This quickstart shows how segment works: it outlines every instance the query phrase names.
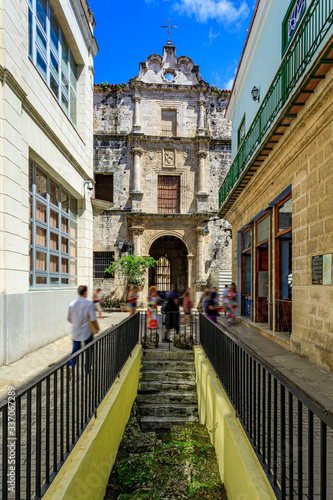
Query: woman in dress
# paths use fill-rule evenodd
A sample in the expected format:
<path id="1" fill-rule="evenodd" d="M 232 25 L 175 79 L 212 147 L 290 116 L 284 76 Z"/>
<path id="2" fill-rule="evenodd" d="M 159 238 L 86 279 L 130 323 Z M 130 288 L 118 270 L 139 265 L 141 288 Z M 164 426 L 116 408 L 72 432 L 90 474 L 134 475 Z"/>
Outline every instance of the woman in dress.
<path id="1" fill-rule="evenodd" d="M 235 324 L 236 322 L 235 317 L 237 306 L 237 294 L 236 287 L 234 283 L 231 283 L 230 288 L 228 294 L 228 320 L 231 324 Z"/>
<path id="2" fill-rule="evenodd" d="M 100 319 L 103 319 L 102 313 L 102 309 L 100 303 L 100 294 L 101 290 L 99 287 L 95 292 L 93 297 L 93 301 L 96 313 L 97 311 Z"/>
<path id="3" fill-rule="evenodd" d="M 182 318 L 181 323 L 182 325 L 185 321 L 188 327 L 191 323 L 191 316 L 192 302 L 190 294 L 191 290 L 188 287 L 183 297 L 183 308 L 185 315 L 183 319 Z"/>
<path id="4" fill-rule="evenodd" d="M 137 302 L 137 291 L 138 289 L 136 285 L 131 285 L 131 287 L 128 296 L 128 300 L 129 310 L 130 312 L 129 317 L 130 317 L 135 314 L 136 310 Z"/>
<path id="5" fill-rule="evenodd" d="M 147 311 L 148 313 L 148 329 L 152 330 L 153 329 L 157 329 L 158 327 L 157 307 L 160 299 L 157 293 L 157 289 L 156 286 L 152 286 L 149 288 L 148 303 Z"/>

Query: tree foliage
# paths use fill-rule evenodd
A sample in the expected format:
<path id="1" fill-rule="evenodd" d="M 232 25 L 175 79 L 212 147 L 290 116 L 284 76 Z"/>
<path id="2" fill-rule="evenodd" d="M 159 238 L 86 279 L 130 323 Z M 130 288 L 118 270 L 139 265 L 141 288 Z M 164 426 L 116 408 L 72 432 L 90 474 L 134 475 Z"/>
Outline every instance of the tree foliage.
<path id="1" fill-rule="evenodd" d="M 125 255 L 111 263 L 109 267 L 105 269 L 105 272 L 112 274 L 116 274 L 121 282 L 125 293 L 126 288 L 129 283 L 138 285 L 143 286 L 145 282 L 147 270 L 156 266 L 157 262 L 155 259 L 149 256 L 144 257 L 136 255 Z"/>

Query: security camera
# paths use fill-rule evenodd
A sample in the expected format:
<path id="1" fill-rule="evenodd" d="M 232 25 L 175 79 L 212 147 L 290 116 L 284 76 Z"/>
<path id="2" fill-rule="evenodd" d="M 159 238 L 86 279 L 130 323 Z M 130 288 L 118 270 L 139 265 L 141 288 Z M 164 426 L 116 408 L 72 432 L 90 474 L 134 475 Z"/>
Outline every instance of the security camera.
<path id="1" fill-rule="evenodd" d="M 92 191 L 94 189 L 93 185 L 91 181 L 86 180 L 85 182 L 84 180 L 84 185 L 88 184 L 87 185 L 87 189 L 90 191 Z"/>

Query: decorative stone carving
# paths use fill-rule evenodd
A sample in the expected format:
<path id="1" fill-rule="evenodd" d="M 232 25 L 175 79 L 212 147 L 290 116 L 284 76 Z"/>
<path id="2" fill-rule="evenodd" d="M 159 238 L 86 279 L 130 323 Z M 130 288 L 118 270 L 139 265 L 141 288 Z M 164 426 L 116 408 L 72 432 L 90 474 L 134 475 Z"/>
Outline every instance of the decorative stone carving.
<path id="1" fill-rule="evenodd" d="M 174 168 L 176 167 L 175 160 L 175 150 L 167 149 L 164 150 L 163 161 L 163 167 L 166 168 Z"/>
<path id="2" fill-rule="evenodd" d="M 148 157 L 151 161 L 152 160 L 155 158 L 156 154 L 156 152 L 152 150 L 150 151 L 148 151 Z"/>
<path id="3" fill-rule="evenodd" d="M 189 149 L 185 149 L 183 152 L 183 157 L 185 161 L 190 160 L 191 158 L 191 150 Z"/>

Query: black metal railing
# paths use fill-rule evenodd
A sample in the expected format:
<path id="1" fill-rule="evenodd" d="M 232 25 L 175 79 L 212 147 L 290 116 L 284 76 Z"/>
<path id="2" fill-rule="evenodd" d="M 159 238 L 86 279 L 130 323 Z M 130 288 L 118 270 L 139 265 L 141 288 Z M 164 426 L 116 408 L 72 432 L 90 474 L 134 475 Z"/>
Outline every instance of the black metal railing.
<path id="1" fill-rule="evenodd" d="M 313 403 L 274 370 L 253 354 L 236 339 L 202 315 L 200 315 L 200 336 L 203 349 L 232 404 L 241 423 L 278 497 L 284 499 L 309 499 L 319 498 L 323 500 L 333 499 L 333 418 Z"/>
<path id="2" fill-rule="evenodd" d="M 198 311 L 191 310 L 191 316 L 186 318 L 184 313 L 180 311 L 172 311 L 164 313 L 158 311 L 157 318 L 157 328 L 148 328 L 148 318 L 147 311 L 141 311 L 140 322 L 140 341 L 144 347 L 151 348 L 156 348 L 160 342 L 162 342 L 166 336 L 170 341 L 169 345 L 173 344 L 174 346 L 189 349 L 199 342 L 199 315 Z"/>
<path id="3" fill-rule="evenodd" d="M 292 331 L 292 302 L 293 301 L 289 300 L 275 299 L 276 309 L 276 327 L 277 331 L 284 332 L 288 332 L 290 335 Z"/>
<path id="4" fill-rule="evenodd" d="M 90 344 L 73 355 L 68 357 L 20 391 L 15 394 L 15 388 L 11 388 L 8 393 L 13 398 L 0 404 L 0 434 L 1 451 L 0 461 L 2 470 L 1 483 L 2 499 L 13 498 L 18 500 L 40 498 L 45 492 L 90 420 L 97 412 L 98 407 L 119 374 L 139 339 L 139 328 L 140 314 L 137 314 L 103 333 Z M 70 371 L 70 359 L 73 365 Z"/>

